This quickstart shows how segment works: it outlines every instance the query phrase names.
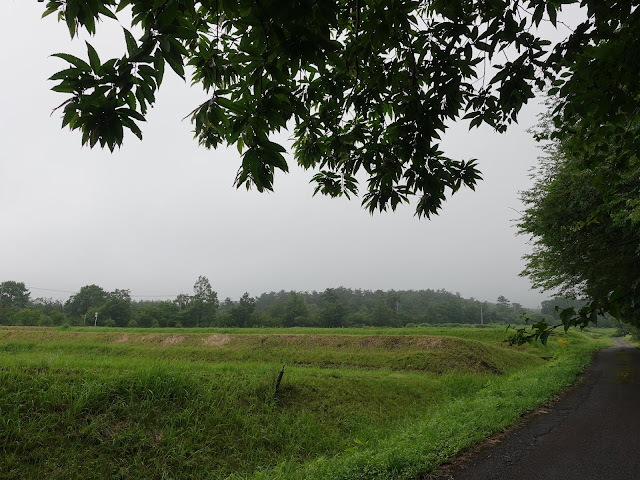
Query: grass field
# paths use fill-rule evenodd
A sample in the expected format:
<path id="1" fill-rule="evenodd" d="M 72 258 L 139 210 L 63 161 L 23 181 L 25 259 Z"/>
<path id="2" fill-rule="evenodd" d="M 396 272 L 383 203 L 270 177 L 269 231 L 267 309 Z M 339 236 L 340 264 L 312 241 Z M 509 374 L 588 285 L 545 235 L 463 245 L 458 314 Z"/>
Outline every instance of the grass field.
<path id="1" fill-rule="evenodd" d="M 462 450 L 510 424 L 569 385 L 597 349 L 609 344 L 607 337 L 574 332 L 553 338 L 547 346 L 506 347 L 504 328 L 304 330 L 239 330 L 61 329 L 5 327 L 0 330 L 0 479 L 38 478 L 261 479 L 412 479 L 432 470 Z M 274 391 L 275 378 L 284 363 L 285 373 L 277 395 Z"/>

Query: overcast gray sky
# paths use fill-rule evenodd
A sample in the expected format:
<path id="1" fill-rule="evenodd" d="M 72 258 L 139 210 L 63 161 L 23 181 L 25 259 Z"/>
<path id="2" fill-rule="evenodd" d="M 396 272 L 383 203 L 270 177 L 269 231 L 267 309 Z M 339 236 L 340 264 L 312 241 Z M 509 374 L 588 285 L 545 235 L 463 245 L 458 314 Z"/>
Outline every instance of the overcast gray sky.
<path id="1" fill-rule="evenodd" d="M 205 98 L 171 73 L 166 76 L 156 105 L 143 126 L 144 141 L 128 135 L 122 148 L 113 153 L 81 147 L 80 135 L 60 128 L 60 115 L 50 111 L 67 98 L 50 90 L 49 76 L 67 65 L 51 53 L 72 52 L 86 57 L 83 38 L 71 42 L 65 26 L 51 17 L 40 19 L 44 4 L 33 1 L 3 0 L 0 9 L 4 24 L 0 34 L 2 74 L 0 80 L 0 280 L 24 281 L 32 290 L 32 296 L 65 298 L 69 295 L 45 290 L 77 291 L 81 286 L 94 283 L 106 289 L 130 289 L 133 296 L 159 297 L 188 293 L 199 275 L 207 276 L 220 297 L 238 298 L 245 290 L 254 295 L 273 290 L 319 290 L 339 286 L 367 289 L 443 289 L 494 302 L 498 295 L 534 308 L 547 296 L 531 289 L 529 281 L 518 276 L 524 265 L 521 256 L 530 250 L 525 238 L 517 237 L 513 222 L 521 208 L 517 192 L 530 186 L 528 171 L 540 153 L 526 130 L 535 124 L 539 106 L 527 106 L 516 126 L 503 136 L 486 129 L 467 131 L 466 125 L 454 125 L 443 144 L 446 153 L 456 159 L 478 158 L 484 178 L 475 191 L 465 190 L 447 201 L 441 214 L 429 221 L 415 218 L 413 205 L 402 206 L 394 213 L 369 215 L 357 201 L 312 196 L 311 174 L 291 165 L 291 173 L 276 176 L 275 193 L 263 194 L 231 186 L 240 160 L 235 148 L 210 151 L 197 147 L 190 122 L 180 120 Z M 98 38 L 91 40 L 100 53 L 119 55 L 124 42 L 117 26 L 99 25 Z"/>

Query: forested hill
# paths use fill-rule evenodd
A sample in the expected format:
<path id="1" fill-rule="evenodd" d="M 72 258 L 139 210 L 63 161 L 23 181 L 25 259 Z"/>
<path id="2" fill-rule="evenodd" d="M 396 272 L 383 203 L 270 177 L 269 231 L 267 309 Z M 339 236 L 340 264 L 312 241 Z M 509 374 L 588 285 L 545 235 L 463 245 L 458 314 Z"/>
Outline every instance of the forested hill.
<path id="1" fill-rule="evenodd" d="M 519 303 L 512 303 L 500 295 L 498 304 L 463 298 L 459 295 L 443 290 L 408 290 L 372 291 L 340 287 L 327 289 L 322 292 L 289 292 L 285 291 L 264 293 L 255 299 L 255 311 L 258 316 L 285 326 L 301 325 L 330 327 L 366 325 L 375 326 L 404 326 L 408 324 L 475 323 L 491 323 L 514 322 L 525 310 Z M 221 315 L 233 312 L 234 304 L 227 299 L 221 306 L 220 311 Z"/>
<path id="2" fill-rule="evenodd" d="M 175 299 L 161 300 L 136 299 L 127 289 L 119 289 L 109 292 L 97 285 L 87 285 L 64 301 L 40 297 L 34 299 L 24 283 L 12 281 L 0 282 L 0 325 L 49 326 L 68 324 L 72 325 L 134 327 L 339 327 L 375 326 L 396 327 L 443 324 L 512 324 L 523 323 L 523 313 L 534 321 L 544 315 L 548 318 L 558 316 L 553 307 L 582 306 L 579 301 L 556 298 L 543 301 L 541 310 L 529 310 L 499 294 L 495 302 L 482 301 L 443 290 L 365 290 L 340 287 L 311 292 L 283 291 L 266 293 L 253 297 L 246 293 L 236 300 L 229 298 L 220 301 L 207 278 L 200 276 L 194 285 L 192 294 L 179 294 Z"/>

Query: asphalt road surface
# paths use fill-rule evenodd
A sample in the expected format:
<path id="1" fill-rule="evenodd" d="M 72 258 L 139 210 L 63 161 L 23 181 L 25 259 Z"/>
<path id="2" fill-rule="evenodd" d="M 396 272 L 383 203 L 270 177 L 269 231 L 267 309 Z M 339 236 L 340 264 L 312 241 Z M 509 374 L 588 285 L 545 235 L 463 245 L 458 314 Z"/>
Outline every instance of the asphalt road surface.
<path id="1" fill-rule="evenodd" d="M 530 418 L 520 427 L 497 442 L 491 442 L 468 459 L 455 463 L 426 478 L 463 480 L 640 480 L 640 350 L 619 339 L 615 339 L 617 346 L 600 351 L 586 372 L 580 385 L 572 390 L 550 409 Z"/>

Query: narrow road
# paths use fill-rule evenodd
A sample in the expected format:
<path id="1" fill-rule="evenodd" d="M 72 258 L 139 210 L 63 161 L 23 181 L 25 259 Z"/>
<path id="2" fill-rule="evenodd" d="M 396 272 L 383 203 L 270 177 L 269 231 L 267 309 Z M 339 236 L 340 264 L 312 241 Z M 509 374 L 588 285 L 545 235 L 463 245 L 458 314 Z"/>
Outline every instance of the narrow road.
<path id="1" fill-rule="evenodd" d="M 445 480 L 633 480 L 640 479 L 640 351 L 623 340 L 615 339 L 617 346 L 600 351 L 586 371 L 582 383 L 570 392 L 545 413 L 534 416 L 498 443 L 481 449 L 467 461 L 456 462 L 427 478 Z"/>

